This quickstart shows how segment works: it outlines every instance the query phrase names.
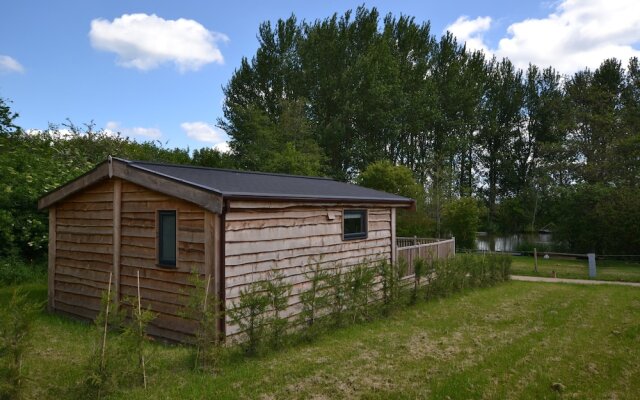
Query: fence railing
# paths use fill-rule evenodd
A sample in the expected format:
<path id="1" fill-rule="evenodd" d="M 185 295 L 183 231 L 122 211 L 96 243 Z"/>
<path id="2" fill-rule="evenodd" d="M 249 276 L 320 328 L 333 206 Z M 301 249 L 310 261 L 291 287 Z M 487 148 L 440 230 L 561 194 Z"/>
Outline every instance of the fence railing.
<path id="1" fill-rule="evenodd" d="M 424 259 L 428 262 L 439 259 L 444 259 L 455 255 L 455 238 L 447 239 L 419 238 L 398 237 L 396 244 L 397 261 L 404 260 L 407 265 L 406 277 L 414 274 L 414 268 L 413 264 L 415 259 L 420 258 Z"/>

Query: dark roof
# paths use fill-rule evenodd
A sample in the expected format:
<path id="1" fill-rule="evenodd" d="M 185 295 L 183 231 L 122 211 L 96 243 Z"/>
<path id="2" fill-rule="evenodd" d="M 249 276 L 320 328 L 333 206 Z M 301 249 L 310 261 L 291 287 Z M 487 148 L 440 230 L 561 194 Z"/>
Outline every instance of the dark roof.
<path id="1" fill-rule="evenodd" d="M 255 172 L 199 167 L 184 165 L 175 165 L 138 161 L 130 161 L 119 159 L 131 167 L 153 173 L 183 183 L 213 192 L 227 198 L 250 198 L 343 201 L 358 201 L 413 204 L 413 200 L 408 198 L 326 178 Z"/>

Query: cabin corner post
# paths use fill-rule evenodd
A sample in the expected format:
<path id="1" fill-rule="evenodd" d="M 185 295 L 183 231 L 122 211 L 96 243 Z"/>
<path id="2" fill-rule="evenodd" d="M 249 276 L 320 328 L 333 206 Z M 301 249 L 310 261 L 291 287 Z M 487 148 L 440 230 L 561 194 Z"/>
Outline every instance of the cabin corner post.
<path id="1" fill-rule="evenodd" d="M 395 265 L 397 260 L 396 235 L 396 208 L 392 206 L 391 211 L 391 265 Z"/>
<path id="2" fill-rule="evenodd" d="M 120 273 L 121 237 L 122 239 L 121 230 L 121 215 L 122 193 L 122 182 L 119 178 L 114 180 L 113 195 L 113 238 L 112 242 L 113 250 L 113 277 L 114 295 L 113 297 L 116 305 L 119 305 L 120 295 Z"/>
<path id="3" fill-rule="evenodd" d="M 48 253 L 48 299 L 47 308 L 49 312 L 53 312 L 55 309 L 55 276 L 56 254 L 57 241 L 56 234 L 57 229 L 56 212 L 55 206 L 49 207 L 49 230 Z"/>

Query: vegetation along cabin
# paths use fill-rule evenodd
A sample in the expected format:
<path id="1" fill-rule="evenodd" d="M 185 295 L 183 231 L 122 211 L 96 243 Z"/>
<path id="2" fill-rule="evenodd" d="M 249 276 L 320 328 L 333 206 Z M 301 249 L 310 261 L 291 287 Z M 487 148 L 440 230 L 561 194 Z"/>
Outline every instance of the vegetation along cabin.
<path id="1" fill-rule="evenodd" d="M 392 262 L 395 255 L 395 208 L 413 208 L 415 203 L 410 199 L 330 179 L 238 171 L 131 161 L 110 157 L 91 171 L 45 195 L 39 201 L 39 209 L 49 209 L 49 309 L 85 318 L 94 318 L 99 311 L 101 293 L 106 290 L 111 271 L 116 299 L 136 295 L 138 270 L 143 304 L 159 314 L 149 327 L 149 334 L 177 341 L 187 341 L 194 328 L 193 323 L 181 317 L 190 275 L 194 269 L 213 280 L 217 297 L 225 307 L 232 307 L 244 286 L 267 278 L 270 270 L 277 269 L 293 286 L 288 312 L 292 315 L 298 312 L 298 294 L 306 288 L 305 270 L 310 264 L 319 263 L 328 268 L 338 265 L 348 267 L 359 263 L 385 260 Z M 228 336 L 235 333 L 228 318 L 218 328 Z"/>

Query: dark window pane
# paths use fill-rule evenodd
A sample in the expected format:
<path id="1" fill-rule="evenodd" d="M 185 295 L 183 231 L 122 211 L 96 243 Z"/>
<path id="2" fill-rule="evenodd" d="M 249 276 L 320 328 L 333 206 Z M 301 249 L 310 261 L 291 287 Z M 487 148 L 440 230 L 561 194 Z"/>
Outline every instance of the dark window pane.
<path id="1" fill-rule="evenodd" d="M 367 233 L 366 222 L 366 211 L 362 210 L 345 210 L 344 215 L 344 239 L 362 238 L 366 237 Z"/>
<path id="2" fill-rule="evenodd" d="M 175 211 L 162 211 L 159 215 L 159 223 L 160 227 L 159 232 L 159 264 L 175 266 L 176 262 L 176 215 Z"/>

